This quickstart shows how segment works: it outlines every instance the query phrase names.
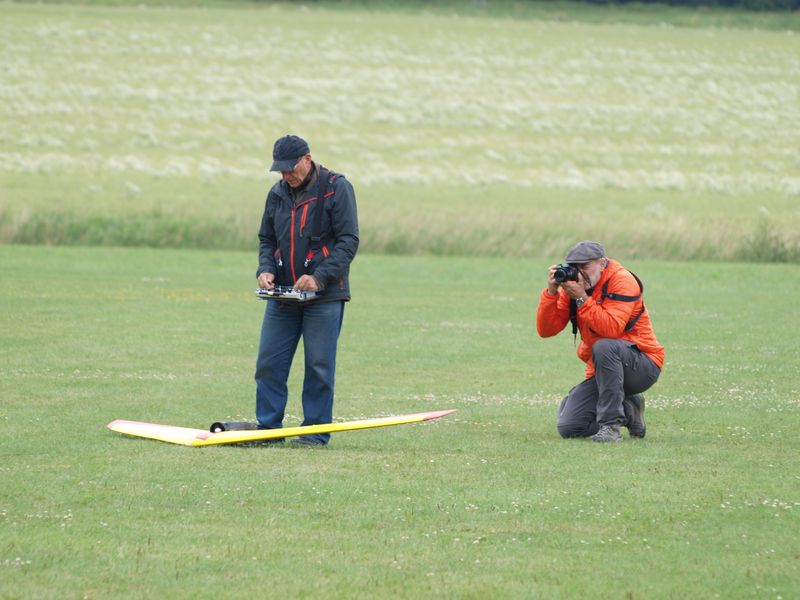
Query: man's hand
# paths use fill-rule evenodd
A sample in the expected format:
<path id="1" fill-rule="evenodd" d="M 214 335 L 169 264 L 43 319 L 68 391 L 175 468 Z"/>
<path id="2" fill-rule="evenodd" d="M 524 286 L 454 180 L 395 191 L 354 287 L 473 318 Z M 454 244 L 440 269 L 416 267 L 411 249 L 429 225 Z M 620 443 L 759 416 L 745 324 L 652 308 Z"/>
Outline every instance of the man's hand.
<path id="1" fill-rule="evenodd" d="M 572 299 L 577 299 L 585 295 L 585 282 L 581 273 L 578 274 L 578 281 L 564 281 L 560 283 L 556 282 L 554 278 L 554 275 L 557 265 L 552 265 L 549 269 L 548 273 L 547 288 L 548 293 L 553 296 L 557 295 L 559 287 L 563 288 L 567 295 Z"/>
<path id="2" fill-rule="evenodd" d="M 260 288 L 271 289 L 275 287 L 275 274 L 267 272 L 259 274 L 257 281 Z"/>
<path id="3" fill-rule="evenodd" d="M 584 280 L 582 274 L 579 273 L 578 277 L 578 281 L 565 281 L 560 284 L 568 296 L 572 299 L 577 299 L 586 295 Z"/>
<path id="4" fill-rule="evenodd" d="M 294 289 L 301 291 L 318 291 L 320 287 L 316 279 L 311 275 L 303 275 L 295 282 Z"/>
<path id="5" fill-rule="evenodd" d="M 554 276 L 555 271 L 557 265 L 551 265 L 548 272 L 547 286 L 547 290 L 550 295 L 553 296 L 557 295 L 558 293 L 559 284 L 555 281 Z"/>

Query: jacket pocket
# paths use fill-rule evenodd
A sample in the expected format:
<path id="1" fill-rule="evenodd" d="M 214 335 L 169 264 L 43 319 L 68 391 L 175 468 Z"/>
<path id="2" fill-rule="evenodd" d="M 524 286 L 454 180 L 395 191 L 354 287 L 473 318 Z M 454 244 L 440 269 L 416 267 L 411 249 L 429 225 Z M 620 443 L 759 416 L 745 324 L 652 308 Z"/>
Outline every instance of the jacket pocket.
<path id="1" fill-rule="evenodd" d="M 274 258 L 276 266 L 276 285 L 288 285 L 291 280 L 291 278 L 287 276 L 287 267 L 280 247 L 274 252 Z"/>
<path id="2" fill-rule="evenodd" d="M 323 245 L 318 248 L 310 249 L 307 253 L 303 265 L 305 274 L 314 274 L 315 270 L 331 255 L 326 245 Z"/>

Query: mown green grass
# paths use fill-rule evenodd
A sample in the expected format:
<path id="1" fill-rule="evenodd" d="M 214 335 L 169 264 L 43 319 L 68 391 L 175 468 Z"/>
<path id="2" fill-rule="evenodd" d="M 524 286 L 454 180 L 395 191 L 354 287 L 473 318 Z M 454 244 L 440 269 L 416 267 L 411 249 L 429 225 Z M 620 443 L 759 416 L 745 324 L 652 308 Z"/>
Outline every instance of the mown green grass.
<path id="1" fill-rule="evenodd" d="M 104 428 L 111 419 L 126 418 L 201 427 L 221 417 L 252 418 L 254 357 L 263 306 L 252 295 L 255 254 L 139 249 L 0 246 L 3 275 L 0 295 L 0 598 L 329 596 L 333 597 L 788 598 L 798 596 L 798 400 L 797 304 L 775 294 L 798 276 L 797 266 L 636 261 L 629 264 L 647 283 L 646 300 L 668 358 L 662 378 L 648 396 L 648 437 L 610 446 L 559 439 L 554 428 L 556 403 L 583 374 L 569 334 L 538 340 L 532 322 L 547 260 L 358 255 L 353 267 L 354 301 L 348 305 L 340 348 L 335 416 L 338 420 L 455 407 L 458 412 L 437 422 L 336 435 L 326 449 L 256 448 L 187 448 L 119 436 Z M 300 371 L 292 373 L 287 423 L 298 424 Z"/>
<path id="2" fill-rule="evenodd" d="M 233 5 L 194 7 L 2 4 L 0 47 L 4 64 L 0 77 L 0 240 L 7 242 L 250 248 L 272 175 L 267 175 L 273 140 L 290 131 L 307 137 L 317 158 L 352 179 L 359 196 L 365 250 L 378 253 L 521 256 L 545 258 L 575 239 L 601 237 L 629 257 L 797 262 L 800 256 L 797 145 L 800 42 L 793 31 L 716 27 L 712 20 L 693 27 L 664 26 L 657 12 L 636 22 L 591 22 L 597 7 L 570 8 L 563 19 L 552 11 L 513 20 L 496 13 L 370 9 L 355 5 Z M 674 10 L 668 14 L 695 17 L 703 12 Z"/>

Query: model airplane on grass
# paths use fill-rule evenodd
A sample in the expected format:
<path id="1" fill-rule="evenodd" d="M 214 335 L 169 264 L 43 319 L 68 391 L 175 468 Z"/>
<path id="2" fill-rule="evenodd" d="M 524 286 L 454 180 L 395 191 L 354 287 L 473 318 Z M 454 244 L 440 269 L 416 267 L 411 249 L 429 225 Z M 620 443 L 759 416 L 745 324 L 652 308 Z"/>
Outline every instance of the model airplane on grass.
<path id="1" fill-rule="evenodd" d="M 367 429 L 434 420 L 453 413 L 456 409 L 427 412 L 326 424 L 262 430 L 254 429 L 241 429 L 225 430 L 225 424 L 215 423 L 210 430 L 206 430 L 127 420 L 114 420 L 106 426 L 113 431 L 127 435 L 187 446 L 205 446 L 242 443 L 281 439 L 289 437 Z"/>

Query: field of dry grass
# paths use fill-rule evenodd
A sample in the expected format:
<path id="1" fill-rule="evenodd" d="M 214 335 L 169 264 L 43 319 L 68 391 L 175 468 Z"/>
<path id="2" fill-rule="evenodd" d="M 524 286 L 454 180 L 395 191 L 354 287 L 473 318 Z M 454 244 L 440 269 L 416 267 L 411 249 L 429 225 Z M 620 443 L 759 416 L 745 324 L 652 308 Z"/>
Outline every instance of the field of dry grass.
<path id="1" fill-rule="evenodd" d="M 275 177 L 267 173 L 273 139 L 290 131 L 308 138 L 316 158 L 352 179 L 358 192 L 365 251 L 549 256 L 576 238 L 595 237 L 629 255 L 665 258 L 758 259 L 759 252 L 783 261 L 800 257 L 800 164 L 796 155 L 800 129 L 800 41 L 792 31 L 501 19 L 279 6 L 223 8 L 98 7 L 2 5 L 0 93 L 0 237 L 1 241 L 251 248 L 267 188 Z"/>

